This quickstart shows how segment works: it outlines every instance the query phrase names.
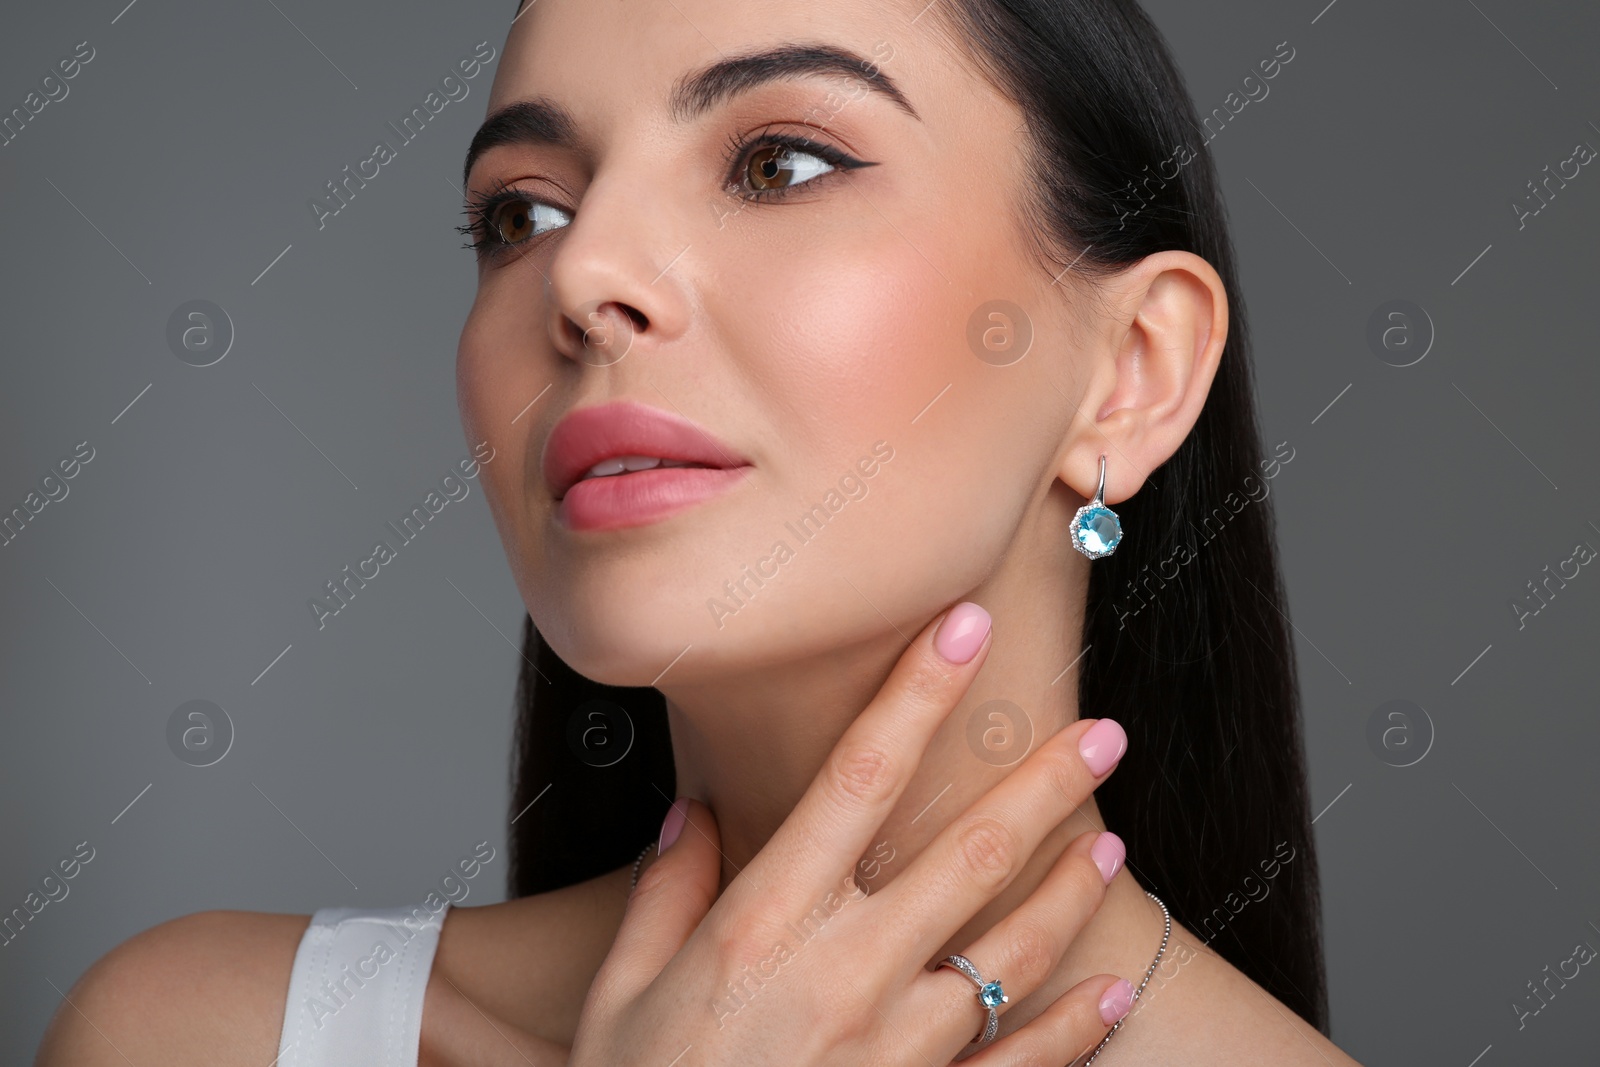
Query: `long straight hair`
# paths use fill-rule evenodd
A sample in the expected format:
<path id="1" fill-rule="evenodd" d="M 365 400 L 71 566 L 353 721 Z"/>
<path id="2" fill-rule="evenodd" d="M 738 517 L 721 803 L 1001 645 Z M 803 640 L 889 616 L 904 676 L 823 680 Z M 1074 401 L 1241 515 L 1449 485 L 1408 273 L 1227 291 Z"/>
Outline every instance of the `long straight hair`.
<path id="1" fill-rule="evenodd" d="M 1166 901 L 1174 918 L 1319 1031 L 1328 1028 L 1318 886 L 1300 722 L 1296 666 L 1275 542 L 1271 498 L 1251 488 L 1276 474 L 1256 427 L 1249 340 L 1219 184 L 1182 79 L 1159 31 L 1133 0 L 953 0 L 930 9 L 988 79 L 1024 112 L 1030 196 L 1022 206 L 1041 267 L 1092 281 L 1162 250 L 1188 250 L 1210 262 L 1226 287 L 1230 328 L 1213 386 L 1192 432 L 1135 496 L 1117 506 L 1127 535 L 1115 554 L 1091 564 L 1077 693 L 1082 714 L 1117 719 L 1130 735 L 1126 756 L 1096 796 L 1105 824 L 1126 840 L 1129 872 Z M 656 834 L 676 789 L 664 698 L 656 688 L 603 686 L 572 671 L 544 642 L 529 618 L 524 625 L 511 801 L 510 893 L 520 897 L 584 881 L 630 862 Z M 582 733 L 603 729 L 612 754 L 598 759 Z"/>

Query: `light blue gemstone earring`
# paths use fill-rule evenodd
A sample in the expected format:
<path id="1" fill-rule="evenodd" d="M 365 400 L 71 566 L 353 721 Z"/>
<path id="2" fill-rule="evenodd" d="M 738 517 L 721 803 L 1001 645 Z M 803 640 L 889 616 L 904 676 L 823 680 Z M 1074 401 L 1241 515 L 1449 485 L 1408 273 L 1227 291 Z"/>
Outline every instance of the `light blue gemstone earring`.
<path id="1" fill-rule="evenodd" d="M 1122 530 L 1118 515 L 1104 505 L 1106 457 L 1103 453 L 1099 458 L 1099 482 L 1093 500 L 1076 511 L 1069 528 L 1073 546 L 1090 559 L 1102 558 L 1114 552 L 1122 537 Z"/>

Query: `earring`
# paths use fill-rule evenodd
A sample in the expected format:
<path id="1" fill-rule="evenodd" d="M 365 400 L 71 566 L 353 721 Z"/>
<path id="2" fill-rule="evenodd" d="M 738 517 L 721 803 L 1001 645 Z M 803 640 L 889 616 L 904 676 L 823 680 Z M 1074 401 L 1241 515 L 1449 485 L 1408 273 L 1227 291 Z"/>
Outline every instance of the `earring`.
<path id="1" fill-rule="evenodd" d="M 1104 505 L 1106 457 L 1103 453 L 1099 458 L 1099 483 L 1092 501 L 1077 510 L 1069 527 L 1073 546 L 1090 559 L 1102 558 L 1114 552 L 1122 537 L 1120 520 L 1116 513 Z"/>

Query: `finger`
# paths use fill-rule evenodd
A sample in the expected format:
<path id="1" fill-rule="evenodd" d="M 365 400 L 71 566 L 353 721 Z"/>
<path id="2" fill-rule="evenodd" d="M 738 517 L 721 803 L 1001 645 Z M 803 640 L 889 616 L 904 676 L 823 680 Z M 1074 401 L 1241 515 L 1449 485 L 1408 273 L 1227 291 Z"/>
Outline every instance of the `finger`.
<path id="1" fill-rule="evenodd" d="M 798 900 L 808 900 L 836 886 L 841 873 L 852 870 L 906 787 L 932 736 L 963 696 L 983 662 L 992 642 L 990 617 L 982 607 L 962 601 L 924 628 L 900 657 L 882 688 L 848 727 L 797 804 L 761 853 L 763 867 L 757 881 L 770 891 L 775 885 Z"/>
<path id="2" fill-rule="evenodd" d="M 928 844 L 898 877 L 876 894 L 888 914 L 923 916 L 923 921 L 907 927 L 907 959 L 925 960 L 1014 878 L 1047 833 L 1068 817 L 1111 772 L 1126 748 L 1126 733 L 1111 719 L 1078 720 L 1054 734 L 1009 775 L 972 804 Z"/>
<path id="3" fill-rule="evenodd" d="M 1044 1063 L 1070 1064 L 1091 1051 L 1104 1040 L 1109 1030 L 1125 1017 L 1133 1001 L 1133 985 L 1126 980 L 1107 974 L 1100 974 L 1087 979 L 1068 990 L 1042 1013 L 1017 1030 L 1000 1038 L 962 1062 L 967 1067 L 1024 1067 Z"/>
<path id="4" fill-rule="evenodd" d="M 605 996 L 630 1000 L 652 982 L 693 933 L 717 899 L 721 873 L 720 837 L 712 810 L 697 801 L 680 796 L 667 813 L 658 846 L 664 846 L 643 870 L 630 896 L 611 951 L 596 976 L 594 984 L 602 988 Z"/>
<path id="5" fill-rule="evenodd" d="M 1071 840 L 1041 882 L 1022 904 L 961 951 L 987 981 L 1000 980 L 1002 991 L 1013 1005 L 1035 992 L 1056 969 L 1065 951 L 1104 901 L 1107 886 L 1125 860 L 1125 847 L 1117 834 L 1089 831 Z M 964 1001 L 971 998 L 972 983 L 958 996 L 951 988 L 961 976 L 940 968 L 917 977 L 910 1005 L 918 1017 L 932 1019 L 951 1017 L 953 1032 L 969 1025 L 974 1015 L 987 1015 Z"/>

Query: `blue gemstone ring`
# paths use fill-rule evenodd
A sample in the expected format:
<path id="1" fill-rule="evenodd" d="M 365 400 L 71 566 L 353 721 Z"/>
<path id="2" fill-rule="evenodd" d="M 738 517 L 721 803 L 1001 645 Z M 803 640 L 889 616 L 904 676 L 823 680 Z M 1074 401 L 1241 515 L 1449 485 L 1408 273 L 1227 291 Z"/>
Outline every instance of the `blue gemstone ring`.
<path id="1" fill-rule="evenodd" d="M 985 981 L 972 963 L 964 955 L 955 954 L 944 957 L 937 966 L 947 966 L 959 971 L 977 986 L 977 994 L 980 1004 L 987 1011 L 987 1021 L 979 1035 L 973 1039 L 972 1044 L 984 1045 L 993 1040 L 998 1030 L 999 1022 L 998 1005 L 1009 1002 L 1009 998 L 1003 991 L 999 980 Z"/>

